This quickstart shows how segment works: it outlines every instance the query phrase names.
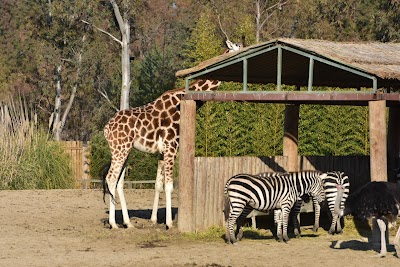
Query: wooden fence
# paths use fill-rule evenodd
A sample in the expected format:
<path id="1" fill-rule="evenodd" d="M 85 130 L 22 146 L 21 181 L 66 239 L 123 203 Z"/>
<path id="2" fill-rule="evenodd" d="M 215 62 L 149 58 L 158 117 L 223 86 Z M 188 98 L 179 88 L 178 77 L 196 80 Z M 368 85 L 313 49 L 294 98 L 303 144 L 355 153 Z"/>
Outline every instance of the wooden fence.
<path id="1" fill-rule="evenodd" d="M 71 158 L 70 167 L 71 165 L 76 182 L 76 188 L 82 188 L 84 189 L 89 188 L 90 182 L 89 172 L 88 145 L 81 141 L 62 141 L 61 144 L 65 151 Z"/>
<path id="2" fill-rule="evenodd" d="M 214 225 L 223 225 L 223 196 L 224 186 L 226 182 L 231 176 L 241 173 L 247 173 L 254 174 L 262 172 L 284 172 L 287 165 L 287 158 L 282 156 L 276 156 L 274 157 L 195 157 L 195 163 L 194 192 L 192 197 L 193 203 L 193 214 L 195 231 L 202 230 Z M 344 171 L 349 177 L 352 190 L 369 181 L 370 181 L 370 167 L 369 156 L 322 157 L 311 157 L 299 156 L 299 163 L 300 170 L 319 170 L 323 171 L 336 170 Z"/>

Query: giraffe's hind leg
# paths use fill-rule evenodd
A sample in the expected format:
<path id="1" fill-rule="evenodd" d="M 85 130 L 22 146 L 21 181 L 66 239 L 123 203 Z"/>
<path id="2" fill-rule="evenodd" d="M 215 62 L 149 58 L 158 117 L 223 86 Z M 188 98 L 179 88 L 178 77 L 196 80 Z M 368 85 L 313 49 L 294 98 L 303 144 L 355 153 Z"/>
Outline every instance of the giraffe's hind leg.
<path id="1" fill-rule="evenodd" d="M 117 185 L 117 190 L 121 204 L 121 208 L 123 217 L 123 221 L 124 225 L 128 228 L 133 228 L 135 227 L 131 224 L 128 212 L 125 198 L 123 190 L 125 173 L 126 168 L 123 168 L 123 170 L 120 178 Z"/>
<path id="2" fill-rule="evenodd" d="M 124 175 L 124 171 L 122 171 L 123 166 L 127 156 L 128 155 L 117 157 L 115 156 L 113 157 L 110 168 L 106 177 L 106 180 L 110 194 L 109 222 L 111 229 L 117 229 L 118 225 L 116 224 L 115 215 L 116 195 L 115 193 L 117 189 L 121 204 L 122 211 L 124 222 L 129 227 L 130 223 L 126 203 L 125 198 L 123 192 Z M 118 187 L 117 185 L 118 182 Z"/>

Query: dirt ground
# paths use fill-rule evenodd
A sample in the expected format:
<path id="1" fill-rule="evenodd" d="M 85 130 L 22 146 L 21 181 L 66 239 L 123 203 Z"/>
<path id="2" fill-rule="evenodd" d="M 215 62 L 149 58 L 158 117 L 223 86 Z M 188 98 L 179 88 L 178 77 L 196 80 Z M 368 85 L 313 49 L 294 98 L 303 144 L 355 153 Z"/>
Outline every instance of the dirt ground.
<path id="1" fill-rule="evenodd" d="M 176 228 L 167 230 L 162 222 L 154 226 L 149 223 L 153 194 L 153 190 L 125 190 L 130 216 L 136 228 L 111 230 L 106 225 L 108 206 L 103 203 L 101 190 L 66 190 L 28 191 L 0 191 L 0 224 L 2 228 L 0 240 L 0 266 L 172 266 L 210 266 L 214 267 L 227 266 L 400 266 L 400 260 L 394 256 L 394 249 L 392 245 L 388 248 L 389 252 L 386 258 L 377 258 L 369 243 L 359 235 L 349 234 L 340 235 L 330 236 L 321 228 L 316 235 L 304 227 L 302 238 L 292 239 L 287 243 L 279 243 L 268 233 L 262 237 L 247 236 L 236 246 L 225 244 L 222 238 L 209 239 L 180 234 Z M 177 208 L 177 194 L 175 191 L 173 205 Z M 160 207 L 159 214 L 164 215 L 166 210 Z M 121 216 L 118 209 L 117 220 Z M 163 205 L 163 199 L 159 202 Z"/>

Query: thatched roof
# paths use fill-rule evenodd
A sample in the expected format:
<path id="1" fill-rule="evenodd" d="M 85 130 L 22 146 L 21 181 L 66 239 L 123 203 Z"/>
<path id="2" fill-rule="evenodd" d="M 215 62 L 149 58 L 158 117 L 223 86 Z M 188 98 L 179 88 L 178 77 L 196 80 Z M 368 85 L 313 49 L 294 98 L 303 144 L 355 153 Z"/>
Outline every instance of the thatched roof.
<path id="1" fill-rule="evenodd" d="M 400 87 L 400 43 L 388 43 L 368 42 L 362 43 L 338 42 L 315 40 L 289 39 L 283 38 L 247 47 L 235 53 L 224 54 L 203 62 L 192 68 L 181 70 L 175 74 L 179 77 L 184 77 L 200 73 L 202 77 L 227 81 L 242 81 L 243 65 L 238 59 L 251 56 L 248 60 L 248 81 L 258 83 L 276 82 L 276 69 L 277 49 L 271 49 L 278 45 L 292 48 L 297 51 L 329 61 L 377 77 L 378 81 L 378 87 Z M 338 82 L 350 86 L 369 86 L 371 80 L 359 77 L 342 69 L 318 62 L 314 66 L 314 85 L 338 86 Z M 282 78 L 282 83 L 303 85 L 307 85 L 309 57 L 285 51 L 283 55 Z M 223 64 L 224 68 L 210 71 Z M 251 57 L 252 53 L 256 56 Z"/>

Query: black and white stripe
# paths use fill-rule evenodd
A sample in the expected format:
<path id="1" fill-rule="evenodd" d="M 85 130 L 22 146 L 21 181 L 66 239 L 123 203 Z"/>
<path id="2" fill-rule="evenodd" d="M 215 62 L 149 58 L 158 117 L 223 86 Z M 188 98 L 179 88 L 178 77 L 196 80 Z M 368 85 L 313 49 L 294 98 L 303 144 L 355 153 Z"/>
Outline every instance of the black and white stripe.
<path id="1" fill-rule="evenodd" d="M 326 196 L 327 204 L 332 216 L 332 222 L 329 230 L 329 234 L 333 234 L 337 233 L 338 234 L 342 233 L 342 229 L 340 221 L 340 215 L 335 212 L 335 201 L 338 195 L 338 190 L 342 191 L 342 195 L 340 203 L 340 209 L 341 213 L 343 212 L 347 198 L 348 198 L 350 185 L 348 176 L 343 172 L 337 171 L 326 172 L 327 176 L 324 182 L 324 188 Z"/>
<path id="2" fill-rule="evenodd" d="M 342 233 L 342 228 L 340 222 L 340 216 L 335 213 L 335 201 L 337 197 L 338 188 L 341 188 L 343 192 L 342 197 L 340 203 L 340 209 L 342 212 L 347 198 L 349 194 L 349 185 L 350 187 L 348 176 L 344 172 L 338 171 L 330 171 L 325 173 L 326 175 L 323 180 L 323 184 L 327 203 L 328 203 L 328 207 L 331 213 L 332 220 L 331 225 L 329 231 L 330 234 L 338 234 Z M 298 215 L 301 209 L 302 199 L 300 198 L 295 204 L 293 208 L 293 214 L 292 221 L 293 219 L 294 230 L 295 236 L 300 236 L 300 226 L 298 220 Z M 320 210 L 320 206 L 317 200 L 313 198 L 312 200 L 313 202 L 315 214 L 315 220 L 313 228 L 313 231 L 317 231 L 319 227 Z M 276 210 L 274 213 L 274 219 L 276 223 L 281 219 L 280 211 Z M 263 173 L 258 175 L 264 176 L 273 175 L 272 173 Z"/>
<path id="3" fill-rule="evenodd" d="M 234 243 L 242 237 L 242 233 L 241 228 L 247 215 L 254 209 L 261 211 L 267 211 L 276 209 L 280 209 L 282 216 L 278 223 L 278 236 L 279 240 L 288 241 L 287 229 L 288 221 L 288 217 L 291 209 L 296 202 L 302 195 L 309 194 L 319 202 L 325 200 L 324 189 L 322 183 L 322 179 L 325 174 L 317 171 L 302 171 L 304 172 L 281 173 L 268 177 L 263 177 L 255 175 L 243 174 L 235 175 L 228 180 L 225 186 L 225 205 L 226 235 L 226 241 Z M 235 222 L 237 224 L 236 237 L 234 230 Z"/>

